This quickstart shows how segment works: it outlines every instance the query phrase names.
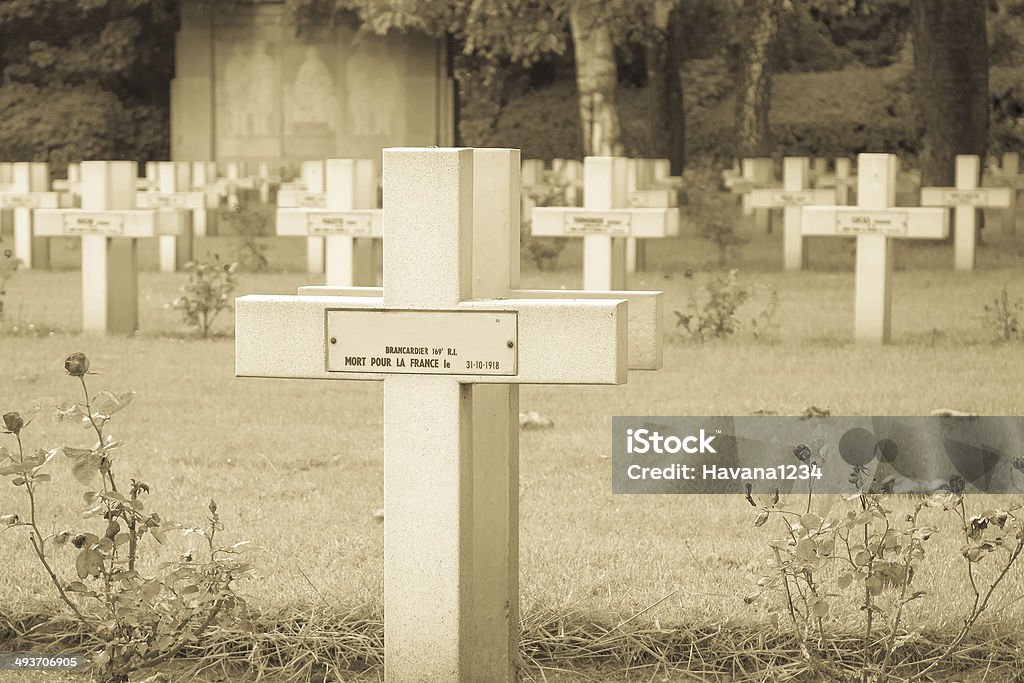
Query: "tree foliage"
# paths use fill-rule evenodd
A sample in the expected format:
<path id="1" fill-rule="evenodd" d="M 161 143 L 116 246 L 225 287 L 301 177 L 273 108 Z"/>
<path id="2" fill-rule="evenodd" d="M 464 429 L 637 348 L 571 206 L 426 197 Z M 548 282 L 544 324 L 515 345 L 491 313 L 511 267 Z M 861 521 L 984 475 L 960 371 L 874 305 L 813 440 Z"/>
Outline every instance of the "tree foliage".
<path id="1" fill-rule="evenodd" d="M 176 24 L 177 0 L 5 0 L 0 7 L 0 108 L 6 125 L 0 135 L 0 156 L 9 159 L 53 161 L 58 167 L 68 160 L 100 156 L 128 156 L 139 160 L 167 155 L 168 84 L 173 66 L 173 37 Z"/>

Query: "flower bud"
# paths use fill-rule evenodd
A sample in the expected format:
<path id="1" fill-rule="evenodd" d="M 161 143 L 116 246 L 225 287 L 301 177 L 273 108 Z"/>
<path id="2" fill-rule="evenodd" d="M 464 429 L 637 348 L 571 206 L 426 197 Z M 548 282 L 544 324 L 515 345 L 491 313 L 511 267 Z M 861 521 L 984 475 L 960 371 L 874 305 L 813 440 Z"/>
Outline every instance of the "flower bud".
<path id="1" fill-rule="evenodd" d="M 75 548 L 80 549 L 86 544 L 87 539 L 85 535 L 80 533 L 73 537 L 71 541 L 72 544 Z"/>
<path id="2" fill-rule="evenodd" d="M 3 414 L 3 424 L 10 433 L 17 435 L 24 426 L 24 421 L 19 413 L 13 412 Z"/>
<path id="3" fill-rule="evenodd" d="M 82 377 L 89 371 L 89 361 L 83 352 L 76 352 L 67 357 L 64 364 L 67 372 L 70 376 L 77 377 Z"/>
<path id="4" fill-rule="evenodd" d="M 215 501 L 211 499 L 208 507 L 211 514 L 216 514 L 217 512 L 218 507 Z"/>
<path id="5" fill-rule="evenodd" d="M 71 532 L 68 530 L 63 530 L 54 536 L 53 540 L 55 544 L 59 545 L 63 545 L 69 540 L 71 536 Z"/>

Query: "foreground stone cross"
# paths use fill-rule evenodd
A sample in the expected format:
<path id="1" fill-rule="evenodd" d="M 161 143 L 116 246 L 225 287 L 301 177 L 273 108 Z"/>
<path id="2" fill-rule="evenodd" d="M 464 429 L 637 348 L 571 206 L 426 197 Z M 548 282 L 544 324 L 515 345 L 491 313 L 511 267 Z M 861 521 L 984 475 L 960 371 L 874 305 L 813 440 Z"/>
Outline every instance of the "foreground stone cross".
<path id="1" fill-rule="evenodd" d="M 32 162 L 16 162 L 11 165 L 11 183 L 8 190 L 0 192 L 0 209 L 13 209 L 13 223 L 14 257 L 21 260 L 23 268 L 49 268 L 50 262 L 49 240 L 34 234 L 33 219 L 33 210 L 41 208 L 57 208 L 61 205 L 58 193 L 47 191 L 49 186 L 49 171 L 46 163 Z"/>
<path id="2" fill-rule="evenodd" d="M 677 208 L 632 208 L 628 206 L 627 182 L 628 159 L 615 157 L 587 157 L 584 161 L 584 207 L 536 207 L 532 213 L 532 234 L 538 236 L 583 237 L 584 272 L 583 289 L 594 291 L 626 289 L 626 237 L 657 238 L 679 235 L 679 213 Z"/>
<path id="3" fill-rule="evenodd" d="M 206 234 L 206 194 L 201 191 L 192 191 L 192 168 L 190 162 L 156 162 L 153 169 L 155 183 L 150 191 L 136 193 L 136 207 L 142 209 L 173 209 L 183 211 L 187 228 L 179 235 L 159 235 L 159 267 L 162 272 L 174 272 L 184 270 L 187 263 L 193 260 L 193 237 L 196 233 L 194 226 L 197 221 L 203 224 L 202 234 Z"/>
<path id="4" fill-rule="evenodd" d="M 236 375 L 251 376 L 384 380 L 385 536 L 385 679 L 391 683 L 411 681 L 516 681 L 518 642 L 518 383 L 615 384 L 626 381 L 626 302 L 621 300 L 514 300 L 505 298 L 518 275 L 510 254 L 509 219 L 494 222 L 501 228 L 476 223 L 478 193 L 489 191 L 474 185 L 474 163 L 493 164 L 503 178 L 517 178 L 518 160 L 505 150 L 430 149 L 384 150 L 385 223 L 384 298 L 305 296 L 248 296 L 236 300 Z M 520 198 L 505 186 L 504 195 L 516 209 Z"/>
<path id="5" fill-rule="evenodd" d="M 859 154 L 858 159 L 858 203 L 857 207 L 837 206 L 809 206 L 803 208 L 802 230 L 805 235 L 856 236 L 855 296 L 855 338 L 859 341 L 886 343 L 890 340 L 892 256 L 892 239 L 944 239 L 948 234 L 948 211 L 940 208 L 907 208 L 894 206 L 898 160 L 894 154 Z"/>
<path id="6" fill-rule="evenodd" d="M 139 238 L 182 234 L 187 227 L 183 212 L 172 210 L 134 209 L 137 166 L 134 161 L 87 161 L 81 163 L 82 209 L 40 209 L 36 211 L 36 233 L 41 236 L 75 236 L 81 238 L 82 264 L 83 331 L 132 335 L 138 328 L 137 244 Z"/>
<path id="7" fill-rule="evenodd" d="M 372 237 L 382 237 L 382 211 L 376 208 L 376 175 L 373 161 L 369 159 L 330 159 L 325 162 L 326 176 L 325 208 L 278 208 L 276 215 L 277 235 L 294 235 L 314 237 L 325 241 L 325 258 L 326 284 L 332 286 L 374 285 L 376 273 Z"/>
<path id="8" fill-rule="evenodd" d="M 954 269 L 964 271 L 973 271 L 976 264 L 976 218 L 978 209 L 987 208 L 1010 208 L 1012 201 L 1012 191 L 1009 187 L 993 188 L 978 188 L 980 174 L 980 158 L 976 155 L 956 155 L 955 187 L 921 187 L 921 206 L 954 207 Z"/>
<path id="9" fill-rule="evenodd" d="M 801 231 L 801 207 L 811 205 L 834 205 L 838 203 L 835 190 L 823 189 L 810 189 L 810 160 L 805 157 L 786 157 L 783 161 L 783 188 L 752 188 L 748 196 L 749 205 L 756 209 L 783 209 L 783 261 L 785 270 L 793 271 L 803 269 L 807 264 L 805 237 Z"/>

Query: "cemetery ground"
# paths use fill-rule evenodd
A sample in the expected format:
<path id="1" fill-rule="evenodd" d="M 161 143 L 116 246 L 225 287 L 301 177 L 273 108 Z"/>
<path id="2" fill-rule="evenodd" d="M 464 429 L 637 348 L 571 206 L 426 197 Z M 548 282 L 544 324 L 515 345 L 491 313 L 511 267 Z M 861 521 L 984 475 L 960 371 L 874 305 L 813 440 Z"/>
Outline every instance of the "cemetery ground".
<path id="1" fill-rule="evenodd" d="M 974 273 L 953 273 L 951 245 L 897 244 L 893 300 L 893 343 L 885 348 L 853 344 L 853 240 L 811 239 L 809 272 L 780 273 L 781 233 L 753 235 L 724 269 L 704 270 L 718 253 L 684 226 L 681 236 L 649 247 L 649 271 L 630 276 L 629 288 L 665 290 L 665 361 L 658 373 L 632 373 L 628 385 L 613 387 L 522 387 L 521 406 L 554 421 L 550 429 L 524 430 L 521 436 L 521 592 L 527 674 L 538 680 L 684 680 L 682 672 L 781 677 L 803 671 L 796 643 L 768 623 L 763 604 L 743 602 L 765 570 L 766 542 L 777 535 L 752 526 L 754 512 L 740 496 L 613 496 L 610 491 L 610 417 L 614 415 L 798 415 L 815 407 L 839 415 L 925 415 L 941 407 L 993 415 L 1024 415 L 1024 351 L 1020 343 L 993 344 L 984 309 L 1006 285 L 1012 299 L 1024 296 L 1024 237 L 988 236 Z M 112 420 L 110 431 L 128 443 L 120 472 L 152 485 L 151 505 L 182 521 L 202 522 L 211 497 L 219 506 L 229 541 L 248 539 L 262 578 L 241 587 L 260 616 L 252 634 L 216 633 L 207 654 L 286 679 L 324 671 L 316 660 L 352 667 L 360 680 L 378 680 L 382 654 L 382 384 L 374 382 L 301 382 L 233 378 L 232 315 L 217 319 L 215 339 L 197 340 L 163 304 L 174 299 L 185 275 L 156 273 L 155 245 L 140 243 L 140 332 L 132 339 L 79 336 L 80 302 L 77 245 L 57 239 L 52 248 L 55 272 L 19 271 L 7 284 L 5 325 L 18 324 L 20 333 L 0 335 L 0 411 L 23 409 L 34 399 L 72 400 L 78 387 L 63 374 L 63 359 L 79 350 L 91 358 L 94 389 L 137 390 L 136 402 Z M 959 628 L 968 601 L 957 530 L 945 522 L 915 583 L 929 594 L 909 608 L 909 624 L 923 635 L 907 645 L 930 653 Z M 690 292 L 729 267 L 737 267 L 740 284 L 756 285 L 754 299 L 741 309 L 746 319 L 763 311 L 774 288 L 779 305 L 760 339 L 744 329 L 727 339 L 700 343 L 679 339 L 673 308 L 685 313 Z M 1024 575 L 1017 569 L 984 619 L 947 680 L 1007 680 L 1020 673 L 1019 625 L 1024 617 Z M 0 616 L 17 620 L 56 613 L 59 605 L 23 539 L 0 534 Z M 271 274 L 241 274 L 239 293 L 290 293 L 323 277 L 303 274 L 304 239 L 268 239 Z M 524 258 L 523 287 L 576 288 L 581 278 L 579 245 L 569 243 L 553 272 L 540 272 Z M 76 520 L 81 503 L 72 480 L 57 477 L 42 512 L 48 527 Z M 31 446 L 86 445 L 87 433 L 41 418 L 24 432 Z M 232 257 L 231 237 L 197 239 L 196 254 Z M 852 601 L 831 614 L 838 632 L 859 615 Z M 976 508 L 1010 504 L 1004 499 L 967 501 Z M 55 635 L 45 627 L 25 641 L 40 643 Z M 901 498 L 892 506 L 909 510 L 914 501 Z M 0 494 L 3 508 L 14 499 L 9 489 Z M 214 667 L 199 680 L 220 680 Z M 166 552 L 185 549 L 181 540 Z"/>

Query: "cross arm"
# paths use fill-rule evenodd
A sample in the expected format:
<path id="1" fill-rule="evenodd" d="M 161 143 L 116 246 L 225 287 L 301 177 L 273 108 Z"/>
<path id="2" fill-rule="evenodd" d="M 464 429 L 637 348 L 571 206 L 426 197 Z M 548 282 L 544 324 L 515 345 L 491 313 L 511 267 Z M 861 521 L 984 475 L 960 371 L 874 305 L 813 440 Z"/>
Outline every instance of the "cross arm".
<path id="1" fill-rule="evenodd" d="M 277 203 L 279 207 L 291 207 L 318 208 L 322 209 L 326 207 L 326 195 L 321 192 L 316 192 L 280 189 L 277 195 Z"/>
<path id="2" fill-rule="evenodd" d="M 163 192 L 136 192 L 136 207 L 141 208 L 166 208 L 189 209 L 199 209 L 206 208 L 206 193 L 201 191 L 167 193 Z"/>
<path id="3" fill-rule="evenodd" d="M 0 193 L 0 208 L 58 208 L 60 204 L 59 192 L 29 192 L 5 191 Z"/>
<path id="4" fill-rule="evenodd" d="M 601 210 L 588 210 L 584 208 L 562 207 L 536 207 L 532 213 L 532 234 L 538 236 L 583 236 L 587 234 L 607 234 L 643 238 L 674 236 L 679 234 L 679 210 L 675 208 L 628 208 Z M 597 220 L 608 218 L 605 224 L 615 223 L 610 229 L 596 229 L 592 232 L 572 227 L 590 219 Z"/>
<path id="5" fill-rule="evenodd" d="M 662 341 L 663 337 L 663 293 L 659 291 L 613 291 L 603 292 L 580 290 L 511 290 L 508 295 L 512 299 L 588 299 L 595 300 L 622 299 L 628 302 L 628 370 L 656 370 L 661 368 L 663 363 Z M 383 295 L 382 287 L 355 287 L 303 286 L 298 289 L 298 295 L 348 297 L 372 297 L 380 299 Z"/>
<path id="6" fill-rule="evenodd" d="M 1009 208 L 1012 200 L 1011 189 L 1006 187 L 992 188 L 961 189 L 953 187 L 922 187 L 921 192 L 921 206 L 941 206 L 951 207 L 960 206 L 973 206 L 995 208 Z"/>
<path id="7" fill-rule="evenodd" d="M 514 314 L 516 330 L 512 348 L 516 355 L 515 374 L 478 374 L 453 372 L 450 377 L 464 383 L 534 384 L 618 384 L 626 382 L 627 304 L 622 300 L 466 300 L 445 313 L 489 312 Z M 382 380 L 388 375 L 380 372 L 337 372 L 328 370 L 329 311 L 346 310 L 378 311 L 390 315 L 436 313 L 441 312 L 382 310 L 380 299 L 361 297 L 285 296 L 251 295 L 237 298 L 235 308 L 236 376 L 321 379 Z M 409 333 L 393 342 L 433 346 L 431 339 L 418 340 L 415 324 L 409 324 Z"/>
<path id="8" fill-rule="evenodd" d="M 756 208 L 780 208 L 809 205 L 830 205 L 836 202 L 836 190 L 820 188 L 797 190 L 787 190 L 779 188 L 766 189 L 761 188 L 750 191 L 749 205 Z"/>
<path id="9" fill-rule="evenodd" d="M 946 208 L 900 207 L 873 209 L 845 206 L 805 206 L 802 210 L 802 231 L 803 235 L 854 236 L 862 234 L 881 234 L 891 238 L 943 239 L 949 235 L 949 214 Z"/>
<path id="10" fill-rule="evenodd" d="M 383 233 L 383 209 L 356 209 L 344 211 L 338 210 L 299 208 L 279 208 L 276 212 L 276 230 L 278 235 L 289 236 L 318 236 L 334 234 L 351 235 L 361 237 L 381 237 Z"/>
<path id="11" fill-rule="evenodd" d="M 642 208 L 653 208 L 676 207 L 678 204 L 678 194 L 675 190 L 660 188 L 658 189 L 641 189 L 629 191 L 628 196 L 629 203 L 631 207 Z"/>
<path id="12" fill-rule="evenodd" d="M 188 218 L 186 213 L 174 209 L 154 210 L 150 209 L 130 210 L 91 211 L 79 209 L 39 209 L 34 214 L 36 235 L 48 237 L 89 234 L 100 234 L 110 237 L 133 238 L 141 238 L 165 235 L 180 235 L 185 232 Z M 89 227 L 90 223 L 98 227 Z"/>

